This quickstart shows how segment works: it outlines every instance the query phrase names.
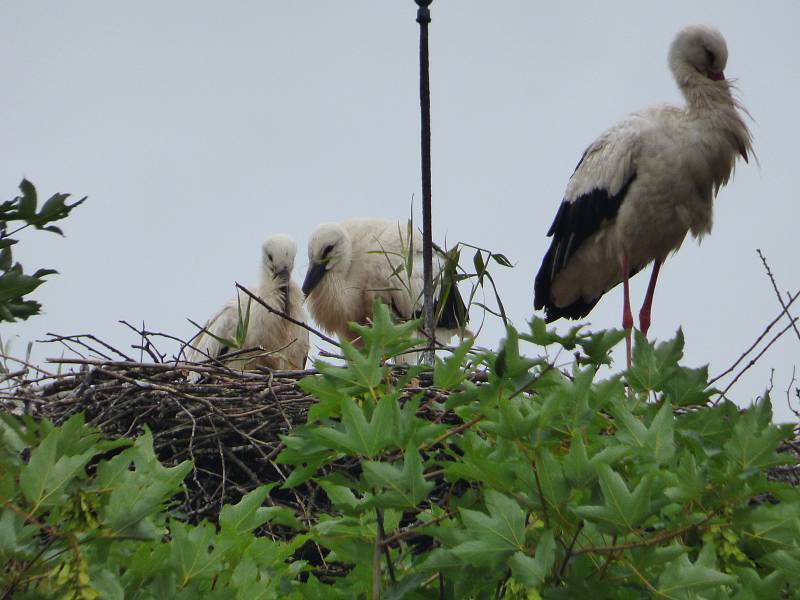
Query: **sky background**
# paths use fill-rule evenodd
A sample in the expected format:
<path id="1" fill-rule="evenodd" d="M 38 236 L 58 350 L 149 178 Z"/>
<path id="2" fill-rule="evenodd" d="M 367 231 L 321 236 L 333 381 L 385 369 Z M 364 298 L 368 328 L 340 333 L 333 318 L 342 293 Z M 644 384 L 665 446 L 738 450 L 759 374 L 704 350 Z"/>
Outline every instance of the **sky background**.
<path id="1" fill-rule="evenodd" d="M 299 243 L 294 278 L 301 282 L 308 263 L 305 247 L 310 233 L 319 222 L 366 216 L 406 219 L 413 207 L 420 224 L 418 29 L 413 0 L 170 2 L 44 1 L 0 2 L 0 198 L 12 198 L 22 177 L 31 179 L 43 199 L 58 191 L 90 199 L 61 224 L 68 237 L 26 231 L 14 254 L 30 271 L 49 266 L 60 271 L 35 293 L 46 314 L 0 330 L 21 355 L 27 342 L 58 334 L 91 333 L 122 349 L 139 341 L 118 319 L 183 337 L 194 333 L 186 318 L 204 322 L 234 291 L 233 283 L 256 284 L 263 238 L 284 231 Z M 800 2 L 752 3 L 678 1 L 574 3 L 522 0 L 435 0 L 432 5 L 431 58 L 434 235 L 440 241 L 464 241 L 507 254 L 516 268 L 494 270 L 509 316 L 521 330 L 532 315 L 533 280 L 549 241 L 545 236 L 581 151 L 602 131 L 632 111 L 660 102 L 682 102 L 665 61 L 673 35 L 686 23 L 709 23 L 721 29 L 730 48 L 726 76 L 737 79 L 742 101 L 750 112 L 759 166 L 740 164 L 733 181 L 716 198 L 714 231 L 699 247 L 691 238 L 664 266 L 656 292 L 650 338 L 669 339 L 680 326 L 686 335 L 686 366 L 709 364 L 712 376 L 729 366 L 781 310 L 755 250 L 762 248 L 783 291 L 800 287 L 798 262 L 797 109 L 800 104 Z M 800 368 L 800 341 L 790 331 L 734 387 L 730 397 L 745 406 L 773 381 L 776 420 L 793 420 L 785 400 L 795 364 Z M 620 326 L 621 288 L 604 297 L 587 319 L 596 329 Z M 495 348 L 504 334 L 500 322 L 489 318 L 480 333 L 479 344 Z M 632 280 L 632 302 L 638 311 L 647 282 L 646 273 Z M 34 360 L 62 354 L 60 345 L 36 344 Z M 616 351 L 618 364 L 625 360 L 623 344 Z"/>

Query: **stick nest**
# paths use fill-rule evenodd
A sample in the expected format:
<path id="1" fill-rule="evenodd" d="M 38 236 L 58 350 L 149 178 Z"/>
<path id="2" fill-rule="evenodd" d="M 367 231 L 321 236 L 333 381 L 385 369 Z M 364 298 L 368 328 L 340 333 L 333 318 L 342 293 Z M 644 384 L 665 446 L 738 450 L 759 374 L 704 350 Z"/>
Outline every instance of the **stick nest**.
<path id="1" fill-rule="evenodd" d="M 46 385 L 20 385 L 12 402 L 6 401 L 6 409 L 46 418 L 59 425 L 78 412 L 83 412 L 87 423 L 96 427 L 110 437 L 139 436 L 147 425 L 152 433 L 155 453 L 164 464 L 172 466 L 188 459 L 193 461 L 193 470 L 185 481 L 185 489 L 178 508 L 193 523 L 205 518 L 216 520 L 222 505 L 237 502 L 246 493 L 263 484 L 284 482 L 289 474 L 286 466 L 276 464 L 275 459 L 284 447 L 280 438 L 306 422 L 308 410 L 316 401 L 298 386 L 299 379 L 317 373 L 313 370 L 282 372 L 238 372 L 222 367 L 202 366 L 203 378 L 196 382 L 189 381 L 189 370 L 164 363 L 142 363 L 131 361 L 76 360 L 70 362 L 83 365 L 80 371 L 59 376 Z M 269 496 L 270 502 L 293 509 L 300 520 L 310 524 L 315 513 L 330 508 L 327 496 L 310 481 L 291 490 L 274 489 Z M 421 392 L 427 397 L 446 398 L 446 392 L 435 389 L 424 375 L 418 386 L 406 388 L 406 398 Z M 444 414 L 431 407 L 432 403 L 423 403 L 422 415 L 438 422 L 461 423 L 452 413 Z M 267 523 L 260 532 L 275 538 L 291 538 L 295 532 L 279 524 Z M 357 475 L 361 469 L 356 459 L 337 462 L 337 467 Z M 443 496 L 447 486 L 441 481 Z"/>

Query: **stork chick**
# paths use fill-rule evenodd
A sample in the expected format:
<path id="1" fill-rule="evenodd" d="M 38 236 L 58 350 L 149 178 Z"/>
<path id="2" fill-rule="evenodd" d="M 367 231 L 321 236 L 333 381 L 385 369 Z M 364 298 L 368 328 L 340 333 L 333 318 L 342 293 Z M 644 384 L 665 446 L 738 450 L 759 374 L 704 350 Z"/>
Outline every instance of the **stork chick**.
<path id="1" fill-rule="evenodd" d="M 405 224 L 381 219 L 353 219 L 339 223 L 327 223 L 319 225 L 312 234 L 308 246 L 309 266 L 303 285 L 303 291 L 307 298 L 311 315 L 323 329 L 345 340 L 353 341 L 357 335 L 348 327 L 350 322 L 365 324 L 372 319 L 373 299 L 378 298 L 390 307 L 396 316 L 402 320 L 416 318 L 421 314 L 423 285 L 422 238 L 418 231 L 409 232 Z M 434 294 L 440 294 L 433 313 L 439 316 L 436 326 L 436 340 L 445 344 L 456 334 L 463 333 L 468 319 L 466 308 L 455 284 L 451 285 L 443 304 L 441 279 L 444 266 L 444 256 L 434 250 L 433 276 L 434 280 Z M 404 267 L 410 255 L 412 266 L 411 273 Z"/>
<path id="2" fill-rule="evenodd" d="M 250 297 L 232 299 L 205 324 L 204 328 L 218 338 L 234 338 L 237 330 L 240 306 L 243 319 L 249 307 L 249 324 L 242 347 L 259 349 L 228 361 L 230 366 L 243 369 L 263 366 L 278 370 L 298 370 L 304 368 L 309 347 L 308 331 L 273 313 Z M 259 286 L 254 293 L 272 308 L 288 315 L 297 321 L 305 322 L 304 298 L 300 288 L 291 278 L 297 248 L 295 243 L 289 236 L 277 234 L 267 238 L 262 245 L 261 277 Z M 196 341 L 187 359 L 192 362 L 199 362 L 209 357 L 222 358 L 230 349 L 204 331 Z"/>

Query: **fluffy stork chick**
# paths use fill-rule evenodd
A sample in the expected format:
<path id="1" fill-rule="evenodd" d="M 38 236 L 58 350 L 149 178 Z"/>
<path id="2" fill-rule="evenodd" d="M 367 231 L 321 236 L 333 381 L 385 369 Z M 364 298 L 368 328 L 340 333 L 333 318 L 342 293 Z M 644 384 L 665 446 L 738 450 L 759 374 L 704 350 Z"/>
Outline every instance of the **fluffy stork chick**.
<path id="1" fill-rule="evenodd" d="M 350 321 L 365 325 L 372 317 L 373 299 L 378 298 L 390 307 L 398 318 L 406 320 L 418 317 L 422 313 L 423 299 L 422 236 L 399 222 L 379 219 L 353 219 L 339 223 L 327 223 L 319 225 L 311 236 L 308 247 L 309 265 L 303 286 L 311 315 L 323 329 L 351 342 L 357 337 L 349 327 Z M 440 294 L 433 312 L 439 316 L 436 326 L 436 340 L 446 344 L 454 335 L 463 334 L 468 318 L 466 307 L 455 285 L 450 286 L 443 305 L 441 301 L 441 281 L 445 258 L 435 250 L 433 259 L 434 295 Z M 409 255 L 413 266 L 410 276 L 404 266 Z"/>
<path id="2" fill-rule="evenodd" d="M 648 333 L 653 295 L 660 267 L 669 254 L 678 249 L 689 231 L 698 239 L 712 230 L 712 203 L 721 186 L 728 182 L 738 157 L 747 160 L 752 151 L 752 136 L 741 116 L 745 110 L 732 94 L 732 83 L 723 77 L 729 53 L 723 36 L 711 26 L 691 25 L 678 32 L 669 51 L 668 64 L 687 103 L 682 107 L 661 105 L 635 113 L 605 132 L 586 149 L 567 186 L 563 200 L 547 235 L 553 238 L 535 280 L 535 309 L 545 309 L 547 322 L 563 317 L 579 320 L 589 313 L 605 292 L 622 282 L 624 286 L 623 328 L 630 330 L 633 326 L 628 287 L 628 278 L 653 262 L 651 280 L 639 315 L 641 332 Z M 628 360 L 630 364 L 630 334 L 628 338 Z"/>
<path id="3" fill-rule="evenodd" d="M 241 302 L 242 319 L 246 315 L 249 302 L 250 306 L 249 322 L 242 348 L 264 348 L 227 362 L 231 366 L 241 369 L 263 366 L 278 370 L 298 370 L 304 368 L 309 347 L 308 331 L 271 312 L 254 300 L 245 295 L 230 301 L 205 324 L 205 329 L 220 338 L 235 338 L 239 319 L 239 307 Z M 259 287 L 253 292 L 271 307 L 288 315 L 298 321 L 305 322 L 304 297 L 300 288 L 291 278 L 297 248 L 295 242 L 287 236 L 278 234 L 268 237 L 262 245 L 261 277 Z M 221 357 L 231 350 L 212 336 L 202 332 L 187 360 L 194 362 L 206 360 L 208 356 L 216 358 Z"/>

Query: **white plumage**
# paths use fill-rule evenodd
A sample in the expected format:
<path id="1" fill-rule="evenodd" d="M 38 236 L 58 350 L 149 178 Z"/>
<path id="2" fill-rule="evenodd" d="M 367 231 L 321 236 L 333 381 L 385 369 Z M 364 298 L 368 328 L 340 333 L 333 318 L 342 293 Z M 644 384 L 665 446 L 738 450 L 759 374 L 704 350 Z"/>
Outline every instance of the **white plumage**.
<path id="1" fill-rule="evenodd" d="M 323 329 L 351 342 L 357 336 L 348 326 L 349 321 L 364 324 L 371 320 L 374 297 L 390 306 L 396 317 L 405 320 L 421 315 L 423 283 L 422 238 L 419 232 L 399 222 L 379 219 L 354 219 L 340 223 L 326 223 L 318 226 L 311 236 L 308 247 L 309 267 L 303 286 L 308 302 L 311 315 Z M 467 318 L 466 309 L 454 283 L 449 288 L 444 303 L 439 299 L 434 310 L 438 317 L 436 333 L 437 341 L 446 343 L 466 325 Z M 433 267 L 435 294 L 442 292 L 441 276 L 444 265 L 443 257 L 434 250 Z M 407 257 L 411 257 L 411 273 L 405 266 Z"/>
<path id="2" fill-rule="evenodd" d="M 298 370 L 304 368 L 309 347 L 308 331 L 271 312 L 259 303 L 243 293 L 240 298 L 233 298 L 205 324 L 204 328 L 219 338 L 234 338 L 237 330 L 240 304 L 243 319 L 250 305 L 249 322 L 242 349 L 256 348 L 257 350 L 227 361 L 228 366 L 244 369 L 262 366 L 278 370 Z M 259 287 L 253 293 L 274 309 L 280 311 L 301 322 L 307 321 L 303 304 L 304 298 L 300 288 L 291 278 L 296 252 L 296 244 L 286 235 L 273 235 L 266 239 L 262 247 L 261 275 Z M 220 341 L 205 333 L 201 333 L 187 357 L 190 362 L 198 362 L 212 358 L 224 358 L 225 353 L 236 350 L 225 347 Z"/>
<path id="3" fill-rule="evenodd" d="M 553 239 L 535 281 L 535 309 L 545 309 L 548 322 L 563 317 L 578 319 L 587 315 L 605 292 L 623 281 L 625 288 L 623 327 L 630 329 L 633 323 L 628 297 L 628 278 L 654 261 L 653 273 L 640 316 L 640 328 L 645 334 L 650 324 L 650 306 L 660 266 L 669 253 L 678 249 L 689 231 L 699 239 L 712 229 L 712 202 L 720 187 L 729 180 L 739 155 L 746 161 L 752 150 L 752 137 L 739 111 L 747 112 L 732 95 L 732 85 L 723 75 L 729 53 L 723 36 L 713 27 L 694 25 L 679 31 L 669 50 L 669 66 L 686 101 L 685 107 L 662 105 L 633 114 L 601 135 L 585 152 L 568 183 L 562 204 L 548 233 Z"/>

